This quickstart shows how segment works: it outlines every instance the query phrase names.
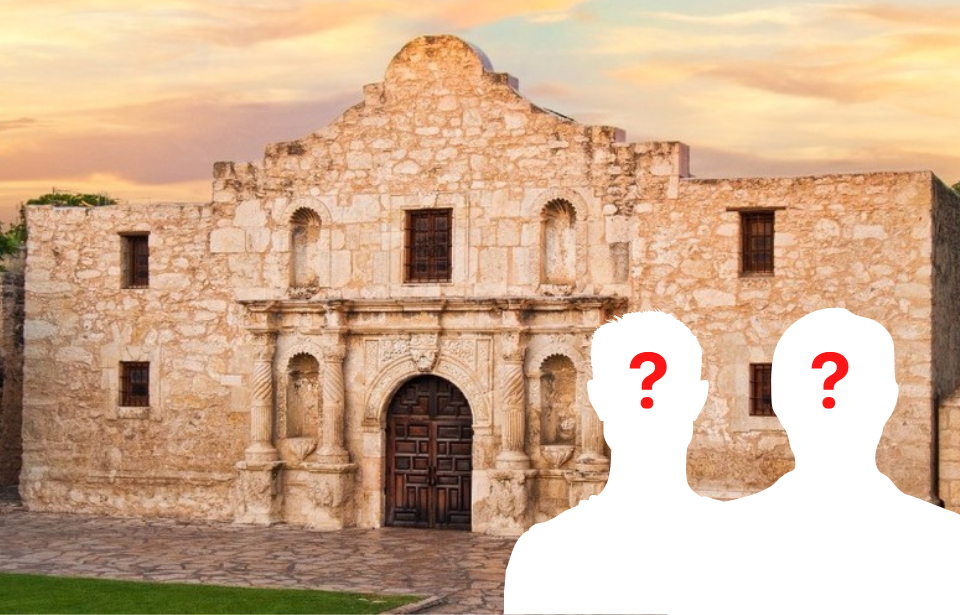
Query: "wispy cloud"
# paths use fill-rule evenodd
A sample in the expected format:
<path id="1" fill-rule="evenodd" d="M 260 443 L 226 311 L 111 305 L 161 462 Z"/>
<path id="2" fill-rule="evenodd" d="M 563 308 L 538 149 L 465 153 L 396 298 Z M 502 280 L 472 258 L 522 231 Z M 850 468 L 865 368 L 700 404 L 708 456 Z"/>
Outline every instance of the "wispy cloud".
<path id="1" fill-rule="evenodd" d="M 209 97 L 202 99 L 173 99 L 144 104 L 96 109 L 60 119 L 68 128 L 56 131 L 36 131 L 29 139 L 0 150 L 0 182 L 37 181 L 53 182 L 107 173 L 124 181 L 154 185 L 209 179 L 213 161 L 222 159 L 243 160 L 259 159 L 267 143 L 300 137 L 331 121 L 342 111 L 357 101 L 355 97 L 268 104 L 235 103 L 223 98 Z"/>
<path id="2" fill-rule="evenodd" d="M 14 130 L 35 125 L 38 121 L 37 119 L 28 117 L 23 117 L 13 120 L 0 120 L 0 132 Z"/>
<path id="3" fill-rule="evenodd" d="M 704 15 L 700 14 L 692 14 L 664 11 L 647 13 L 649 16 L 663 21 L 710 26 L 741 27 L 772 24 L 781 25 L 794 25 L 803 21 L 803 13 L 808 12 L 810 8 L 806 5 L 801 4 L 793 6 L 783 6 L 770 8 Z"/>
<path id="4" fill-rule="evenodd" d="M 528 0 L 524 1 L 508 0 L 487 0 L 480 2 L 473 0 L 449 0 L 436 3 L 420 3 L 425 7 L 430 6 L 421 14 L 426 18 L 437 21 L 455 29 L 467 29 L 515 17 L 535 18 L 539 16 L 561 14 L 570 10 L 579 5 L 584 4 L 585 0 Z"/>
<path id="5" fill-rule="evenodd" d="M 367 23 L 396 8 L 396 2 L 389 0 L 358 0 L 332 2 L 328 0 L 320 2 L 282 2 L 274 4 L 238 4 L 227 12 L 217 12 L 218 18 L 207 20 L 190 28 L 187 32 L 219 45 L 241 47 L 253 45 L 266 41 L 297 38 L 337 30 L 360 23 Z"/>
<path id="6" fill-rule="evenodd" d="M 855 18 L 892 24 L 900 28 L 907 26 L 912 27 L 923 27 L 941 30 L 951 30 L 955 32 L 960 28 L 960 7 L 954 6 L 924 6 L 901 4 L 860 4 L 856 5 L 841 5 L 827 10 L 843 18 Z"/>

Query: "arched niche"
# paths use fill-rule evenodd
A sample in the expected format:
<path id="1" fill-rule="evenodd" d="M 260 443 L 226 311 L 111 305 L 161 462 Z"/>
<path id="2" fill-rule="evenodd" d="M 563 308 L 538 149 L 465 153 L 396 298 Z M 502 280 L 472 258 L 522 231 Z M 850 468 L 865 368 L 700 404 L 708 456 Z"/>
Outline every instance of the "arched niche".
<path id="1" fill-rule="evenodd" d="M 577 272 L 577 219 L 575 207 L 566 199 L 555 199 L 547 202 L 541 213 L 541 282 L 548 284 L 570 284 L 574 282 Z"/>
<path id="2" fill-rule="evenodd" d="M 320 424 L 321 402 L 320 364 L 314 356 L 306 353 L 301 353 L 293 356 L 289 361 L 286 368 L 285 389 L 281 438 L 317 438 Z"/>
<path id="3" fill-rule="evenodd" d="M 551 355 L 545 359 L 539 367 L 540 423 L 540 445 L 575 445 L 580 413 L 577 406 L 577 371 L 572 361 L 564 355 Z"/>
<path id="4" fill-rule="evenodd" d="M 290 250 L 289 273 L 290 287 L 296 289 L 314 289 L 319 287 L 320 235 L 321 221 L 316 212 L 308 208 L 300 208 L 295 211 L 290 220 Z"/>

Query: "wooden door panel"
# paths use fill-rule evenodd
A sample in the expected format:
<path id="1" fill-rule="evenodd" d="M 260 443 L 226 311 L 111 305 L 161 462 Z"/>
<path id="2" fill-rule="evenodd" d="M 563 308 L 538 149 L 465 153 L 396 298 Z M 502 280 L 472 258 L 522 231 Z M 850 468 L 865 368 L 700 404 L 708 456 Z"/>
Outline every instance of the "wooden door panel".
<path id="1" fill-rule="evenodd" d="M 388 500 L 391 504 L 388 515 L 388 521 L 395 525 L 410 526 L 427 526 L 429 522 L 430 479 L 429 454 L 431 429 L 429 422 L 415 419 L 411 417 L 400 415 L 391 424 L 388 436 L 388 450 L 392 451 L 389 476 L 393 487 L 392 493 L 388 493 Z"/>
<path id="2" fill-rule="evenodd" d="M 471 503 L 470 480 L 472 468 L 472 429 L 469 422 L 459 419 L 455 422 L 447 418 L 436 424 L 436 435 L 435 486 L 438 492 L 437 509 L 437 526 L 469 529 Z"/>

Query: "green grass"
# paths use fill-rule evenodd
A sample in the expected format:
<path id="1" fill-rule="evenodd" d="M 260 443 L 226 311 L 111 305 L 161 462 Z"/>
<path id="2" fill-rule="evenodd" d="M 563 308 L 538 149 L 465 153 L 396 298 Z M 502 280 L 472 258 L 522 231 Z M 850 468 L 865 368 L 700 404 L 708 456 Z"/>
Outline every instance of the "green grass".
<path id="1" fill-rule="evenodd" d="M 317 613 L 378 613 L 420 600 L 422 596 L 387 596 L 310 590 L 245 588 L 175 583 L 158 583 L 0 573 L 0 613 L 168 613 L 172 614 L 231 613 Z"/>

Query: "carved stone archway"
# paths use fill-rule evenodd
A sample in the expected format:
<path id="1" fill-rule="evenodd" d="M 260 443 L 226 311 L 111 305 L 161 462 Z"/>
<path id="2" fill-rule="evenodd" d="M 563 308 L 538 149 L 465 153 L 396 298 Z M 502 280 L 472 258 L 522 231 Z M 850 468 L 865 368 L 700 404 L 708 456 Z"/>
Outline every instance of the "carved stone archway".
<path id="1" fill-rule="evenodd" d="M 386 366 L 371 383 L 368 389 L 363 422 L 366 429 L 381 429 L 385 426 L 386 414 L 390 401 L 396 392 L 404 383 L 412 378 L 423 374 L 410 357 L 403 357 Z M 469 369 L 458 361 L 442 354 L 434 368 L 430 373 L 450 381 L 465 395 L 473 413 L 474 428 L 488 428 L 491 420 L 489 395 L 471 373 Z"/>

